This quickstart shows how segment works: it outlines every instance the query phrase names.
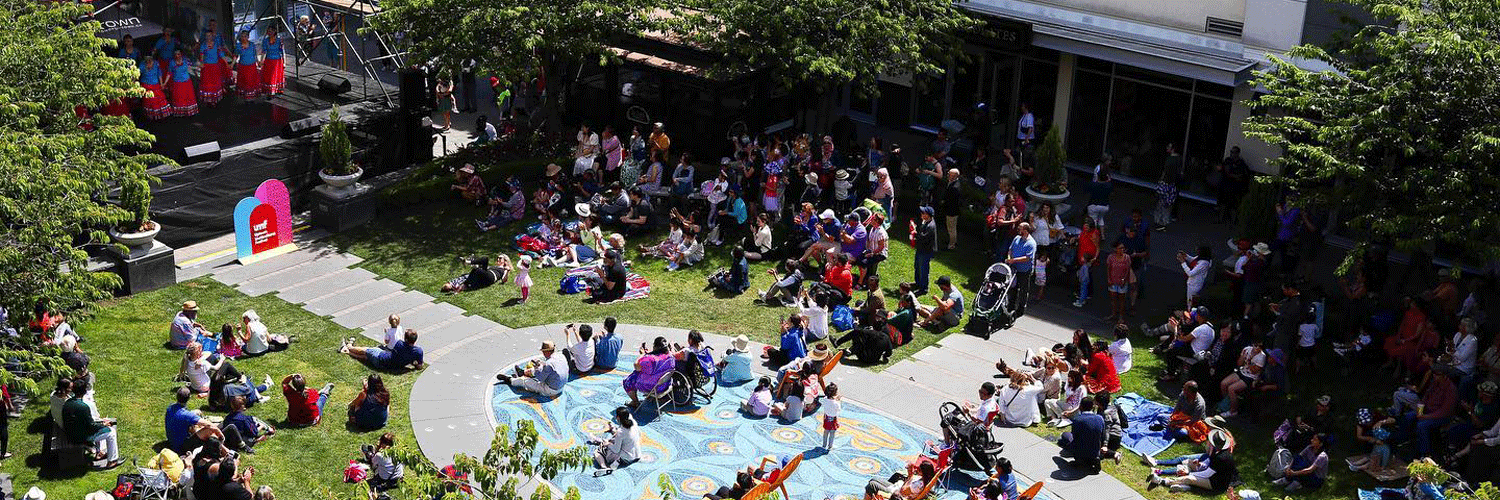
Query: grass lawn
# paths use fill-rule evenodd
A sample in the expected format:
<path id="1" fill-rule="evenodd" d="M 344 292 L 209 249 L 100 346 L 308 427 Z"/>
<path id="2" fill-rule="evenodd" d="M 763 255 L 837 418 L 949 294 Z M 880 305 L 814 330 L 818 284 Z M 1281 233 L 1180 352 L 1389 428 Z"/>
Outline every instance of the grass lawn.
<path id="1" fill-rule="evenodd" d="M 252 484 L 270 484 L 281 498 L 300 499 L 329 498 L 328 491 L 340 498 L 353 498 L 356 487 L 341 482 L 344 465 L 358 454 L 359 444 L 374 443 L 382 431 L 358 433 L 349 431 L 344 424 L 345 409 L 371 370 L 335 351 L 339 338 L 351 335 L 350 331 L 272 296 L 250 297 L 205 278 L 103 304 L 95 317 L 76 325 L 97 378 L 96 398 L 102 415 L 119 419 L 121 457 L 127 457 L 126 465 L 111 471 L 59 473 L 40 454 L 47 404 L 45 395 L 29 403 L 22 418 L 12 421 L 10 449 L 16 456 L 0 463 L 0 472 L 13 475 L 18 495 L 35 483 L 53 499 L 78 499 L 92 491 L 113 489 L 117 473 L 134 472 L 127 458 L 138 457 L 143 463 L 164 443 L 163 412 L 173 401 L 172 391 L 180 384 L 173 382 L 182 353 L 161 348 L 171 319 L 184 300 L 197 300 L 202 311 L 199 321 L 211 327 L 227 321 L 237 322 L 242 311 L 254 308 L 273 332 L 299 335 L 299 340 L 287 351 L 236 362 L 236 367 L 259 382 L 267 373 L 277 382 L 289 373 L 302 373 L 314 387 L 332 381 L 336 386 L 325 410 L 324 421 L 314 428 L 280 429 L 278 424 L 286 417 L 286 401 L 274 387 L 274 398 L 249 410 L 279 429 L 275 437 L 257 447 L 257 453 L 245 456 L 242 463 L 258 469 Z M 416 374 L 382 375 L 393 397 L 387 430 L 396 433 L 398 445 L 415 446 L 406 403 Z M 41 384 L 50 389 L 51 380 Z"/>
<path id="2" fill-rule="evenodd" d="M 441 295 L 437 291 L 442 284 L 467 270 L 458 258 L 471 255 L 505 253 L 515 258 L 514 233 L 523 227 L 517 223 L 507 230 L 478 233 L 473 221 L 485 214 L 480 208 L 456 203 L 434 203 L 402 216 L 384 217 L 379 223 L 336 236 L 333 241 L 344 250 L 365 259 L 361 267 L 513 328 L 543 324 L 598 320 L 610 315 L 625 323 L 697 329 L 733 336 L 743 334 L 754 340 L 773 344 L 777 342 L 779 318 L 792 313 L 793 309 L 765 307 L 754 303 L 754 289 L 768 287 L 773 281 L 766 273 L 772 263 L 751 263 L 752 291 L 738 296 L 717 295 L 704 291 L 707 277 L 716 269 L 728 266 L 728 249 L 710 247 L 705 260 L 689 270 L 666 272 L 664 260 L 641 258 L 634 248 L 639 244 L 656 244 L 666 232 L 627 239 L 627 259 L 632 260 L 634 270 L 652 283 L 652 293 L 649 299 L 601 305 L 585 304 L 580 295 L 560 295 L 555 292 L 565 270 L 554 268 L 532 270 L 534 284 L 528 304 L 515 304 L 520 292 L 513 284 L 454 295 Z M 966 279 L 979 276 L 986 263 L 978 253 L 940 252 L 932 262 L 931 280 L 949 274 L 972 298 L 980 283 Z M 888 304 L 894 305 L 894 289 L 899 282 L 913 280 L 912 251 L 904 230 L 893 226 L 890 259 L 880 269 L 883 287 L 888 290 Z M 912 342 L 899 348 L 893 355 L 892 364 L 936 342 L 941 336 L 919 331 Z M 863 292 L 856 291 L 856 298 L 863 298 Z"/>

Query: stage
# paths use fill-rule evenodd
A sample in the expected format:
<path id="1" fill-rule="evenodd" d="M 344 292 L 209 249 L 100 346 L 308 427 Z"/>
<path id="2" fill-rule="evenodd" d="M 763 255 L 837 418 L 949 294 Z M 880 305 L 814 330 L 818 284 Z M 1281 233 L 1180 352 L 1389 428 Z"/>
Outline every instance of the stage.
<path id="1" fill-rule="evenodd" d="M 297 137 L 282 135 L 289 123 L 310 118 L 324 120 L 336 105 L 343 120 L 349 124 L 355 160 L 363 167 L 365 179 L 405 166 L 399 151 L 403 141 L 393 107 L 388 105 L 383 89 L 395 103 L 396 87 L 307 60 L 302 65 L 299 78 L 296 66 L 287 68 L 285 94 L 246 101 L 232 94 L 213 107 L 200 106 L 200 113 L 189 117 L 174 117 L 156 121 L 138 120 L 138 126 L 157 137 L 152 151 L 176 160 L 181 166 L 162 166 L 151 170 L 162 182 L 153 188 L 152 218 L 164 227 L 158 239 L 177 248 L 233 231 L 231 215 L 237 200 L 252 195 L 257 186 L 266 179 L 281 179 L 290 191 L 294 214 L 306 209 L 305 194 L 320 182 L 316 174 L 318 163 L 316 127 Z M 185 163 L 184 148 L 214 141 L 220 144 L 219 160 Z M 351 91 L 336 95 L 319 89 L 318 80 L 326 75 L 349 79 Z"/>

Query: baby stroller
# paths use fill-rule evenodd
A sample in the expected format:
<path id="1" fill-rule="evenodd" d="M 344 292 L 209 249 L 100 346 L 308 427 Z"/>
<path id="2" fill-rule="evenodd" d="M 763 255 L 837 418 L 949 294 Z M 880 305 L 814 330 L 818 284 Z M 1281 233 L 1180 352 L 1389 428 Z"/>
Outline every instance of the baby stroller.
<path id="1" fill-rule="evenodd" d="M 956 403 L 950 401 L 942 404 L 939 409 L 940 421 L 946 444 L 952 448 L 950 463 L 959 469 L 977 472 L 982 471 L 987 474 L 992 472 L 1004 449 L 1004 445 L 994 439 L 987 425 L 975 421 Z"/>
<path id="2" fill-rule="evenodd" d="M 992 333 L 1011 327 L 1015 320 L 1015 295 L 1013 291 L 1015 279 L 1015 275 L 1007 264 L 1001 262 L 990 265 L 985 274 L 985 281 L 976 296 L 969 320 L 963 329 L 966 333 L 988 339 Z"/>

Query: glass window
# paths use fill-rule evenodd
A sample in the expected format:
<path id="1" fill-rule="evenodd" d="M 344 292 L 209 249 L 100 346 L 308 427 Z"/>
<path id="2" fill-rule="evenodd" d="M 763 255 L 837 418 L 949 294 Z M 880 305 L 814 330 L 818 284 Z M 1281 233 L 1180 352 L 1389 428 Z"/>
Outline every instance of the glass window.
<path id="1" fill-rule="evenodd" d="M 943 75 L 929 76 L 923 76 L 917 79 L 914 86 L 915 92 L 912 125 L 935 129 L 939 127 L 940 122 L 944 119 L 945 101 L 947 82 Z"/>
<path id="2" fill-rule="evenodd" d="M 1108 102 L 1111 78 L 1107 75 L 1085 71 L 1075 72 L 1074 89 L 1070 106 L 1069 130 L 1066 131 L 1065 142 L 1070 160 L 1088 164 L 1095 163 L 1104 150 L 1105 130 L 1108 114 Z"/>
<path id="3" fill-rule="evenodd" d="M 884 127 L 897 128 L 905 128 L 910 122 L 910 116 L 913 90 L 909 87 L 881 80 L 878 85 L 879 91 L 879 104 L 877 108 L 877 124 Z"/>
<path id="4" fill-rule="evenodd" d="M 1035 119 L 1036 141 L 1042 140 L 1053 122 L 1052 116 L 1056 93 L 1057 81 L 1057 64 L 1028 59 L 1024 61 L 1019 93 L 1021 103 L 1027 104 Z"/>
<path id="5" fill-rule="evenodd" d="M 1222 99 L 1233 99 L 1234 87 L 1222 85 L 1204 81 L 1197 81 L 1195 89 L 1197 93 Z"/>
<path id="6" fill-rule="evenodd" d="M 1197 97 L 1193 105 L 1192 118 L 1189 124 L 1187 145 L 1184 151 L 1186 189 L 1199 194 L 1215 194 L 1218 189 L 1209 182 L 1218 180 L 1209 178 L 1215 166 L 1223 158 L 1230 117 L 1231 102 L 1212 98 Z"/>
<path id="7" fill-rule="evenodd" d="M 1192 89 L 1194 80 L 1188 78 L 1126 65 L 1121 64 L 1116 66 L 1116 76 L 1126 78 L 1130 78 L 1147 82 L 1188 90 Z"/>
<path id="8" fill-rule="evenodd" d="M 851 111 L 868 115 L 873 115 L 875 110 L 875 99 L 871 96 L 869 91 L 864 91 L 858 88 L 851 88 L 849 92 L 849 108 Z"/>
<path id="9" fill-rule="evenodd" d="M 1141 180 L 1154 181 L 1159 178 L 1167 144 L 1175 144 L 1180 148 L 1185 135 L 1191 97 L 1189 93 L 1123 79 L 1115 79 L 1105 151 L 1115 157 L 1124 174 Z"/>
<path id="10" fill-rule="evenodd" d="M 973 112 L 975 105 L 982 101 L 981 90 L 981 85 L 983 78 L 981 71 L 982 56 L 970 54 L 967 61 L 960 62 L 949 74 L 953 85 L 949 105 L 948 117 L 965 122 L 966 127 L 975 125 L 967 122 Z"/>
<path id="11" fill-rule="evenodd" d="M 1113 63 L 1106 61 L 1084 56 L 1076 56 L 1076 63 L 1078 68 L 1105 73 L 1108 74 L 1113 72 Z"/>

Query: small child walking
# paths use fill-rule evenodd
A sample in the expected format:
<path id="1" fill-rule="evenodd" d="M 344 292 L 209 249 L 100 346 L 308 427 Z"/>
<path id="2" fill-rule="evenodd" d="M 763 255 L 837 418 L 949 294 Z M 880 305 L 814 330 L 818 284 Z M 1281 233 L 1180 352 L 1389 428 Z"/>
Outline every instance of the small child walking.
<path id="1" fill-rule="evenodd" d="M 1047 269 L 1050 262 L 1050 258 L 1045 252 L 1037 252 L 1036 261 L 1033 267 L 1036 287 L 1036 299 L 1044 299 L 1047 281 Z"/>
<path id="2" fill-rule="evenodd" d="M 823 412 L 823 450 L 832 451 L 839 424 L 838 419 L 842 405 L 837 384 L 829 383 L 826 388 L 825 395 L 820 398 L 820 402 Z"/>
<path id="3" fill-rule="evenodd" d="M 520 288 L 521 294 L 521 303 L 526 303 L 529 299 L 529 290 L 533 285 L 533 281 L 530 275 L 532 260 L 531 256 L 527 255 L 521 255 L 516 265 L 515 274 L 515 284 Z"/>

